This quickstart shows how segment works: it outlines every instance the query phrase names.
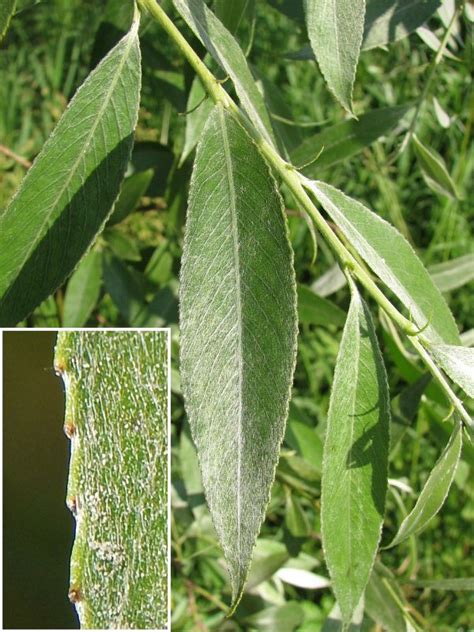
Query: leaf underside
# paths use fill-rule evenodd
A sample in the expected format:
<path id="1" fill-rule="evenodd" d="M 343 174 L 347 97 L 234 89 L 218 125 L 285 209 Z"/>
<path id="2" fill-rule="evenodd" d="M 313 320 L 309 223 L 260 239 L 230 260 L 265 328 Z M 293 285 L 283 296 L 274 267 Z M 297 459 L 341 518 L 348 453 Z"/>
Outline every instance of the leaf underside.
<path id="1" fill-rule="evenodd" d="M 459 334 L 454 319 L 444 298 L 410 245 L 402 235 L 387 222 L 360 203 L 333 187 L 323 182 L 306 180 L 306 184 L 329 215 L 369 266 L 400 300 L 414 322 L 423 331 L 423 335 L 433 343 L 460 344 Z"/>
<path id="2" fill-rule="evenodd" d="M 305 4 L 307 28 L 310 41 L 322 73 L 330 89 L 336 98 L 347 111 L 352 112 L 352 94 L 364 29 L 365 5 L 365 0 L 306 0 Z"/>
<path id="3" fill-rule="evenodd" d="M 75 510 L 77 523 L 74 546 L 71 556 L 70 592 L 78 612 L 82 628 L 105 629 L 161 629 L 167 625 L 168 595 L 168 339 L 166 331 L 141 332 L 122 331 L 118 332 L 71 331 L 59 333 L 55 356 L 56 367 L 61 370 L 66 388 L 66 425 L 71 436 L 71 456 L 68 489 L 68 505 Z"/>
<path id="4" fill-rule="evenodd" d="M 414 508 L 403 521 L 396 535 L 392 541 L 386 548 L 394 547 L 410 536 L 419 533 L 424 530 L 431 520 L 438 512 L 443 505 L 454 477 L 461 453 L 462 443 L 462 427 L 459 421 L 456 421 L 455 426 L 449 441 L 441 456 L 431 472 L 418 498 Z"/>
<path id="5" fill-rule="evenodd" d="M 285 425 L 296 351 L 296 292 L 291 250 L 280 196 L 266 164 L 246 133 L 230 114 L 217 105 L 207 123 L 197 151 L 191 186 L 182 264 L 180 298 L 182 388 L 193 437 L 197 448 L 206 496 L 230 575 L 234 607 L 240 599 L 247 575 L 253 547 L 265 513 Z"/>
<path id="6" fill-rule="evenodd" d="M 133 133 L 137 119 L 141 77 L 138 23 L 134 23 L 130 31 L 112 50 L 89 76 L 76 94 L 24 179 L 20 188 L 8 207 L 0 217 L 0 325 L 13 325 L 26 316 L 58 287 L 73 270 L 102 227 L 113 206 L 129 159 L 133 141 Z"/>
<path id="7" fill-rule="evenodd" d="M 367 307 L 353 286 L 351 303 L 338 355 L 331 395 L 325 441 L 322 478 L 321 518 L 323 545 L 326 561 L 332 580 L 333 590 L 345 621 L 349 622 L 362 596 L 370 575 L 380 539 L 383 520 L 387 480 L 389 437 L 390 405 L 387 379 L 372 320 Z"/>

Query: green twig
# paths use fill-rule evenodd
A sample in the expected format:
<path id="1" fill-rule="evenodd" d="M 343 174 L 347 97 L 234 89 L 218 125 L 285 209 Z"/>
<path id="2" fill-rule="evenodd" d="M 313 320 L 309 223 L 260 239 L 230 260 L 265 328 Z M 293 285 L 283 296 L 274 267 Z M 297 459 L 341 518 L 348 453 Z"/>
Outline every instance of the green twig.
<path id="1" fill-rule="evenodd" d="M 442 387 L 448 397 L 467 425 L 472 429 L 472 421 L 440 371 L 417 338 L 421 331 L 395 307 L 365 270 L 347 249 L 325 220 L 306 191 L 308 181 L 294 166 L 284 160 L 254 126 L 216 79 L 163 10 L 154 0 L 138 0 L 139 6 L 147 11 L 158 21 L 173 40 L 198 75 L 209 94 L 216 104 L 220 104 L 234 115 L 245 128 L 268 162 L 289 188 L 294 197 L 310 217 L 318 230 L 332 249 L 342 268 L 348 271 L 367 291 L 377 303 L 410 339 L 430 370 Z M 434 67 L 438 64 L 454 23 L 456 11 L 446 32 L 435 60 L 412 123 L 413 128 L 423 99 L 426 94 L 434 72 Z"/>

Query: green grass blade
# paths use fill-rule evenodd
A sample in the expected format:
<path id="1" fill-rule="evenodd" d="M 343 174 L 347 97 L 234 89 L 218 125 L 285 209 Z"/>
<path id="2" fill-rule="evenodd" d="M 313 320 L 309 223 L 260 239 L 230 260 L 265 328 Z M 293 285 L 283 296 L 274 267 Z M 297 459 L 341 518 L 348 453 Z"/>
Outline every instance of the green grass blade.
<path id="1" fill-rule="evenodd" d="M 356 289 L 352 286 L 352 299 L 338 355 L 330 401 L 324 451 L 321 491 L 321 523 L 324 555 L 331 576 L 333 589 L 344 620 L 348 623 L 361 599 L 373 566 L 380 539 L 384 513 L 387 478 L 389 439 L 390 405 L 387 379 L 371 316 Z"/>
<path id="2" fill-rule="evenodd" d="M 265 514 L 285 426 L 296 351 L 296 291 L 291 251 L 280 196 L 266 164 L 246 133 L 233 117 L 217 106 L 209 118 L 197 151 L 191 188 L 182 265 L 180 299 L 182 387 L 194 441 L 197 447 L 207 499 L 219 539 L 227 561 L 235 607 L 243 591 L 254 544 Z"/>
<path id="3" fill-rule="evenodd" d="M 128 33 L 90 75 L 78 91 L 26 176 L 18 192 L 0 218 L 0 325 L 12 325 L 25 317 L 44 299 L 57 289 L 74 268 L 101 229 L 115 202 L 130 154 L 138 111 L 140 87 L 140 54 L 138 38 L 138 22 L 135 22 Z"/>
<path id="4" fill-rule="evenodd" d="M 352 95 L 364 29 L 365 5 L 365 0 L 306 0 L 305 5 L 307 27 L 309 38 L 321 71 L 329 88 L 339 102 L 347 111 L 352 113 Z"/>
<path id="5" fill-rule="evenodd" d="M 424 328 L 423 335 L 434 343 L 460 344 L 458 330 L 448 305 L 413 249 L 404 237 L 393 227 L 363 205 L 330 185 L 320 182 L 307 180 L 307 185 L 332 219 L 337 224 L 351 244 L 383 282 L 392 290 L 409 312 L 411 317 L 420 329 Z"/>
<path id="6" fill-rule="evenodd" d="M 390 548 L 397 545 L 410 536 L 419 533 L 424 530 L 431 520 L 438 512 L 443 505 L 454 477 L 461 453 L 462 443 L 462 430 L 460 422 L 456 422 L 452 435 L 443 453 L 431 472 L 419 496 L 414 508 L 401 524 L 396 536 L 386 548 Z"/>
<path id="7" fill-rule="evenodd" d="M 67 501 L 77 520 L 75 543 L 72 552 L 69 596 L 76 606 L 83 628 L 108 629 L 164 628 L 167 624 L 168 532 L 168 337 L 166 332 L 76 332 L 60 332 L 55 354 L 55 366 L 63 376 L 66 388 L 65 430 L 71 438 L 71 457 Z"/>

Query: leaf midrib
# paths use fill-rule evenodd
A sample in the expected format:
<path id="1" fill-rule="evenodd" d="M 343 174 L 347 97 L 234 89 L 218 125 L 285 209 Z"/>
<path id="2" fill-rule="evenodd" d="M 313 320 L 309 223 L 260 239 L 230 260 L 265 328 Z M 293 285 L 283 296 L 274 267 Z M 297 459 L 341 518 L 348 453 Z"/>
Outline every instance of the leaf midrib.
<path id="1" fill-rule="evenodd" d="M 354 293 L 353 298 L 356 311 L 356 321 L 354 361 L 355 365 L 355 376 L 354 383 L 355 387 L 352 393 L 351 415 L 350 416 L 351 422 L 350 439 L 351 451 L 353 445 L 355 418 L 355 405 L 357 398 L 357 393 L 359 378 L 360 354 L 360 311 L 362 307 L 360 303 L 360 299 Z M 352 544 L 353 540 L 350 526 L 352 523 L 352 483 L 353 469 L 351 466 L 352 456 L 349 465 L 349 492 L 348 515 L 349 519 L 348 538 L 348 545 L 349 569 L 353 569 L 353 555 Z M 353 603 L 353 596 L 351 590 L 351 606 Z"/>
<path id="2" fill-rule="evenodd" d="M 220 128 L 221 128 L 227 180 L 229 191 L 229 204 L 233 250 L 232 254 L 234 260 L 237 327 L 237 354 L 238 376 L 238 404 L 237 427 L 238 438 L 237 445 L 237 542 L 239 575 L 241 568 L 241 476 L 242 454 L 242 408 L 243 374 L 242 356 L 243 352 L 242 335 L 242 298 L 240 274 L 240 259 L 238 233 L 238 225 L 236 203 L 236 194 L 233 173 L 233 164 L 223 107 L 218 108 Z"/>
<path id="3" fill-rule="evenodd" d="M 102 119 L 102 117 L 121 74 L 122 69 L 126 62 L 134 40 L 138 27 L 138 21 L 133 23 L 130 31 L 124 38 L 128 36 L 129 40 L 117 70 L 108 90 L 105 98 L 99 110 L 97 118 L 86 137 L 82 149 L 73 165 L 69 175 L 60 191 L 45 217 L 37 233 L 37 238 L 33 240 L 31 245 L 21 263 L 16 266 L 16 274 L 22 269 L 43 237 L 44 229 L 58 205 L 76 172 L 79 164 L 83 158 L 94 134 Z M 13 274 L 9 286 L 2 298 L 5 300 L 13 286 L 12 281 L 15 277 Z M 75 97 L 77 97 L 89 83 L 90 77 L 77 91 Z M 113 48 L 103 61 L 114 52 Z M 50 139 L 54 139 L 54 131 Z"/>

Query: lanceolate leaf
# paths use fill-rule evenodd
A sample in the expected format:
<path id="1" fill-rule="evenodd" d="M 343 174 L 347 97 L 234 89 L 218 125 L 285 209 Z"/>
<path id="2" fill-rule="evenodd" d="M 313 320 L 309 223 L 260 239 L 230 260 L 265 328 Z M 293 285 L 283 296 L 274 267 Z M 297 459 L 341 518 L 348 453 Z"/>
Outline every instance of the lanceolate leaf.
<path id="1" fill-rule="evenodd" d="M 298 311 L 299 321 L 306 324 L 342 326 L 345 320 L 345 313 L 334 303 L 318 295 L 309 288 L 300 284 L 298 287 Z"/>
<path id="2" fill-rule="evenodd" d="M 441 4 L 441 0 L 396 0 L 367 0 L 366 22 L 364 36 L 363 49 L 368 49 L 384 45 L 403 38 L 420 26 L 432 15 Z"/>
<path id="3" fill-rule="evenodd" d="M 407 605 L 403 594 L 393 574 L 384 566 L 380 562 L 376 562 L 365 592 L 365 609 L 368 615 L 384 629 L 388 632 L 408 632 L 404 614 L 404 609 Z"/>
<path id="4" fill-rule="evenodd" d="M 410 109 L 408 105 L 374 110 L 366 113 L 357 120 L 351 119 L 324 129 L 319 133 L 309 137 L 291 153 L 291 158 L 294 165 L 299 166 L 307 164 L 317 156 L 317 160 L 306 168 L 304 172 L 309 175 L 355 155 L 378 138 L 389 131 L 400 122 Z"/>
<path id="5" fill-rule="evenodd" d="M 469 254 L 444 262 L 430 266 L 428 270 L 434 282 L 442 292 L 447 292 L 461 287 L 474 279 L 474 254 Z"/>
<path id="6" fill-rule="evenodd" d="M 262 134 L 269 142 L 273 142 L 273 134 L 270 119 L 263 98 L 256 85 L 248 66 L 245 56 L 236 40 L 215 15 L 201 0 L 173 0 L 174 4 L 195 34 L 202 42 L 208 51 L 232 79 L 239 98 L 249 117 Z"/>
<path id="7" fill-rule="evenodd" d="M 217 16 L 223 24 L 231 33 L 235 33 L 246 14 L 254 10 L 254 0 L 234 0 L 230 2 L 227 0 L 216 0 L 214 4 L 214 9 Z"/>
<path id="8" fill-rule="evenodd" d="M 436 580 L 420 580 L 408 582 L 413 586 L 424 588 L 428 588 L 436 590 L 441 590 L 462 591 L 466 590 L 471 592 L 474 591 L 474 577 L 464 577 L 462 578 L 451 578 Z"/>
<path id="9" fill-rule="evenodd" d="M 411 317 L 420 329 L 426 327 L 422 333 L 433 343 L 460 344 L 458 331 L 451 313 L 442 295 L 410 245 L 398 231 L 363 205 L 326 183 L 306 180 L 306 184 L 352 245 L 372 269 L 400 300 L 409 312 Z"/>
<path id="10" fill-rule="evenodd" d="M 413 135 L 413 145 L 415 150 L 416 156 L 422 170 L 423 175 L 428 186 L 436 192 L 450 198 L 459 198 L 456 186 L 449 173 L 443 159 L 432 150 L 423 145 L 417 137 Z"/>
<path id="11" fill-rule="evenodd" d="M 140 55 L 138 39 L 138 22 L 134 22 L 129 33 L 123 38 L 91 74 L 75 96 L 25 178 L 18 192 L 0 219 L 0 325 L 12 325 L 28 315 L 40 302 L 54 291 L 72 271 L 103 225 L 113 206 L 130 154 L 138 110 L 140 86 Z"/>
<path id="12" fill-rule="evenodd" d="M 0 4 L 0 41 L 2 40 L 8 28 L 10 20 L 15 10 L 16 0 L 3 0 Z"/>
<path id="13" fill-rule="evenodd" d="M 434 357 L 440 365 L 454 382 L 460 386 L 471 398 L 474 398 L 474 348 L 470 348 L 462 346 L 438 345 L 434 345 L 431 350 Z"/>
<path id="14" fill-rule="evenodd" d="M 461 453 L 462 441 L 462 426 L 457 420 L 448 444 L 443 453 L 431 472 L 419 496 L 414 508 L 403 521 L 395 537 L 387 548 L 395 546 L 410 536 L 421 532 L 438 512 L 442 506 L 445 500 L 454 477 Z"/>
<path id="15" fill-rule="evenodd" d="M 367 307 L 353 286 L 351 303 L 337 360 L 330 402 L 324 450 L 322 481 L 321 515 L 323 547 L 335 595 L 345 621 L 349 622 L 368 582 L 381 534 L 385 502 L 389 440 L 390 403 L 386 374 L 371 317 Z"/>
<path id="16" fill-rule="evenodd" d="M 322 73 L 330 89 L 341 104 L 347 111 L 352 112 L 352 94 L 364 28 L 365 6 L 365 0 L 306 0 L 305 4 L 307 28 L 310 41 Z"/>
<path id="17" fill-rule="evenodd" d="M 193 437 L 196 444 L 208 503 L 229 569 L 234 607 L 239 600 L 245 583 L 254 543 L 264 517 L 285 426 L 296 349 L 296 296 L 292 257 L 280 197 L 266 164 L 245 132 L 229 113 L 217 106 L 211 114 L 198 147 L 191 188 L 182 265 L 180 298 L 182 386 Z"/>

